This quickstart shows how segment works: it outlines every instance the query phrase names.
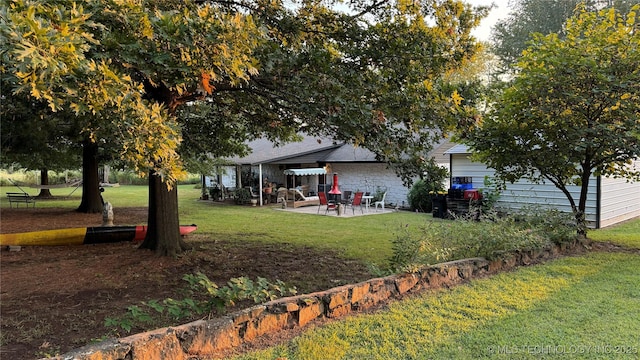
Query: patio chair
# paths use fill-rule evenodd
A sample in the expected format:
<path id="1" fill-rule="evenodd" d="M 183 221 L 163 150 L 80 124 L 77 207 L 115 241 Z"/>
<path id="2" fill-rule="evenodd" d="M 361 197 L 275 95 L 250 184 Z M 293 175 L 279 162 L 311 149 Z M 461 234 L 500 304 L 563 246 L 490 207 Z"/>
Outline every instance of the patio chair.
<path id="1" fill-rule="evenodd" d="M 352 191 L 348 190 L 344 190 L 342 196 L 343 194 L 343 198 L 342 201 L 344 204 L 348 204 L 350 203 L 352 199 L 351 200 Z"/>
<path id="2" fill-rule="evenodd" d="M 251 198 L 254 198 L 255 199 L 259 197 L 259 195 L 255 193 L 254 192 L 252 187 L 250 186 L 246 186 L 245 188 L 249 191 Z"/>
<path id="3" fill-rule="evenodd" d="M 359 206 L 362 214 L 363 214 L 362 200 L 363 192 L 356 192 L 353 199 L 349 204 L 350 205 L 352 209 L 352 213 L 355 214 L 355 207 L 358 206 Z"/>
<path id="4" fill-rule="evenodd" d="M 276 199 L 276 203 L 283 203 L 283 206 L 286 207 L 287 197 L 287 189 L 283 187 L 280 187 L 277 191 Z"/>
<path id="5" fill-rule="evenodd" d="M 378 206 L 380 205 L 382 209 L 383 213 L 385 209 L 385 204 L 386 192 L 384 192 L 381 200 L 379 201 L 374 202 L 374 205 L 377 213 Z"/>
<path id="6" fill-rule="evenodd" d="M 320 202 L 318 209 L 318 214 L 322 206 L 326 206 L 325 213 L 326 214 L 327 214 L 329 210 L 335 210 L 337 214 L 337 205 L 336 203 L 332 201 L 328 201 L 325 193 L 323 192 L 319 192 L 318 194 Z"/>

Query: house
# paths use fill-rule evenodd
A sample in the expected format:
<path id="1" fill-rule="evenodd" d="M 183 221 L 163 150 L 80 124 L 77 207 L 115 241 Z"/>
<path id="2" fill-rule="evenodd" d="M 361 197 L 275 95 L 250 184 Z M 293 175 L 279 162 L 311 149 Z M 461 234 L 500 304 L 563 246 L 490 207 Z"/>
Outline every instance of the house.
<path id="1" fill-rule="evenodd" d="M 592 175 L 590 180 L 585 215 L 589 228 L 600 228 L 640 216 L 640 182 L 629 182 L 625 179 L 618 179 Z M 508 209 L 520 209 L 526 206 L 537 205 L 548 208 L 554 208 L 566 212 L 571 212 L 571 208 L 568 200 L 564 194 L 551 183 L 536 184 L 524 179 L 512 184 L 507 184 L 498 201 L 497 206 Z M 470 152 L 465 145 L 457 145 L 444 152 L 450 156 L 450 181 L 469 180 L 474 188 L 483 188 L 485 176 L 492 177 L 495 172 L 484 164 L 470 160 Z M 578 201 L 581 187 L 575 186 L 568 187 L 574 198 Z M 636 161 L 636 166 L 640 166 L 640 161 Z"/>
<path id="2" fill-rule="evenodd" d="M 258 139 L 248 144 L 252 151 L 248 156 L 228 159 L 234 166 L 226 167 L 226 175 L 221 175 L 219 180 L 225 187 L 240 187 L 250 185 L 260 190 L 265 180 L 287 188 L 300 185 L 307 185 L 310 192 L 328 191 L 331 187 L 333 174 L 338 174 L 338 181 L 340 190 L 361 191 L 373 193 L 380 192 L 387 192 L 386 203 L 406 207 L 409 188 L 404 185 L 400 177 L 383 162 L 376 160 L 374 153 L 366 149 L 349 144 L 335 142 L 329 138 L 305 136 L 302 141 L 285 144 L 277 147 L 268 139 Z M 296 176 L 283 174 L 285 169 L 325 168 L 327 174 Z M 444 153 L 440 150 L 432 153 Z"/>

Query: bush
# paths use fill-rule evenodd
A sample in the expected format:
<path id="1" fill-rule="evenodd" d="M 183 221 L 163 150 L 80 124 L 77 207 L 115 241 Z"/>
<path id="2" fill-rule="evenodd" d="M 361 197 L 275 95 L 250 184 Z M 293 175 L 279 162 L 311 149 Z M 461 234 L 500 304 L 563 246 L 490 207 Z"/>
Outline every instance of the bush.
<path id="1" fill-rule="evenodd" d="M 534 212 L 513 216 L 483 218 L 479 221 L 470 219 L 458 219 L 454 221 L 430 221 L 421 230 L 418 236 L 414 235 L 407 231 L 401 231 L 392 242 L 393 255 L 390 261 L 390 269 L 395 272 L 412 272 L 422 266 L 443 262 L 473 257 L 483 257 L 489 259 L 498 258 L 508 251 L 538 249 L 553 243 L 557 244 L 573 241 L 576 235 L 575 224 L 568 223 L 566 214 L 555 211 Z"/>
<path id="2" fill-rule="evenodd" d="M 235 191 L 235 199 L 236 203 L 241 205 L 249 202 L 251 198 L 251 194 L 249 190 L 245 188 L 241 188 Z"/>
<path id="3" fill-rule="evenodd" d="M 442 190 L 442 188 L 439 184 L 435 184 L 421 179 L 416 182 L 409 191 L 407 196 L 408 202 L 412 211 L 419 210 L 417 211 L 428 213 L 432 211 L 432 203 L 431 194 L 438 191 Z"/>
<path id="4" fill-rule="evenodd" d="M 200 175 L 194 174 L 189 173 L 185 179 L 183 180 L 179 180 L 178 183 L 180 185 L 201 184 L 201 179 Z"/>
<path id="5" fill-rule="evenodd" d="M 116 178 L 118 183 L 122 185 L 148 185 L 148 179 L 141 177 L 137 174 L 132 171 L 128 170 L 121 170 L 119 171 L 114 171 Z"/>

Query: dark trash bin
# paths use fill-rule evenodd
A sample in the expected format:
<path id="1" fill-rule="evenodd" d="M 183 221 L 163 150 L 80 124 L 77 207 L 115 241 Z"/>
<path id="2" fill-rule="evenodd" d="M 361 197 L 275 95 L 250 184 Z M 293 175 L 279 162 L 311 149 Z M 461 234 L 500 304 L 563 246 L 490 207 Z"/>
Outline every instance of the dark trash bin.
<path id="1" fill-rule="evenodd" d="M 446 195 L 443 195 L 440 194 L 432 196 L 432 214 L 434 218 L 443 218 L 443 219 L 447 217 L 447 210 Z"/>

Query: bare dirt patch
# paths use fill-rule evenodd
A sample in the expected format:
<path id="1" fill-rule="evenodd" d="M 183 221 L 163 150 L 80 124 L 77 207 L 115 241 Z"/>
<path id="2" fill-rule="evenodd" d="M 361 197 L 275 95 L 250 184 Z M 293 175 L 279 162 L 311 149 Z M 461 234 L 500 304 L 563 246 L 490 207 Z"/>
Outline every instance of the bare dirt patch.
<path id="1" fill-rule="evenodd" d="M 244 276 L 252 278 L 264 277 L 270 280 L 278 279 L 297 287 L 301 293 L 323 290 L 340 285 L 362 281 L 371 277 L 365 264 L 343 258 L 338 253 L 284 244 L 266 244 L 231 242 L 196 233 L 188 236 L 187 241 L 198 245 L 197 249 L 176 258 L 159 257 L 149 251 L 137 249 L 137 243 L 123 243 L 74 246 L 24 247 L 18 252 L 1 251 L 0 256 L 0 358 L 20 360 L 55 355 L 106 337 L 119 335 L 104 326 L 105 318 L 122 315 L 127 306 L 151 299 L 182 298 L 185 284 L 181 277 L 201 271 L 218 284 L 225 284 L 230 278 Z M 23 209 L 3 209 L 0 215 L 2 233 L 10 233 L 76 227 L 101 226 L 102 214 L 82 214 L 66 209 Z M 145 224 L 147 208 L 117 208 L 114 215 L 118 219 L 126 219 L 129 224 Z M 132 332 L 144 330 L 136 327 Z"/>

